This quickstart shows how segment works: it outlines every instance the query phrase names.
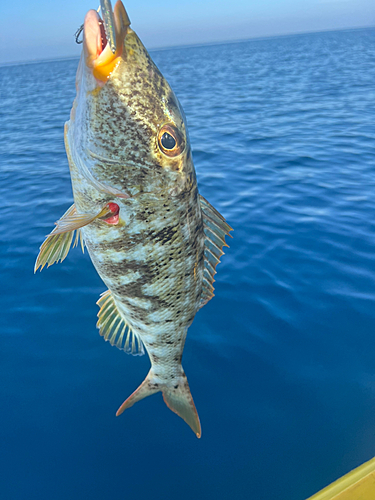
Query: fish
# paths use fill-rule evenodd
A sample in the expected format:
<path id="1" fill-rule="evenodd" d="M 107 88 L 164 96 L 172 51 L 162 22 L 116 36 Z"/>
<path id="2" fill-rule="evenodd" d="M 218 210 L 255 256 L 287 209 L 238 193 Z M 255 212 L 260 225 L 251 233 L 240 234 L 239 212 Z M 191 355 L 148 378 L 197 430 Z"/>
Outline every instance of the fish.
<path id="1" fill-rule="evenodd" d="M 136 34 L 131 28 L 129 18 L 121 0 L 114 7 L 105 0 L 103 18 L 94 10 L 89 10 L 85 17 L 83 28 L 83 48 L 76 76 L 76 96 L 64 131 L 65 145 L 70 171 L 74 203 L 63 215 L 41 245 L 34 271 L 65 260 L 71 248 L 79 245 L 87 250 L 95 269 L 107 287 L 97 302 L 99 308 L 97 326 L 102 337 L 118 348 L 134 355 L 148 354 L 151 366 L 146 378 L 118 409 L 117 416 L 147 396 L 161 392 L 166 405 L 189 425 L 197 437 L 201 437 L 201 425 L 181 361 L 187 332 L 196 314 L 214 295 L 214 276 L 231 228 L 222 215 L 199 193 L 185 116 L 179 101 Z M 107 29 L 108 18 L 111 22 L 112 31 Z"/>

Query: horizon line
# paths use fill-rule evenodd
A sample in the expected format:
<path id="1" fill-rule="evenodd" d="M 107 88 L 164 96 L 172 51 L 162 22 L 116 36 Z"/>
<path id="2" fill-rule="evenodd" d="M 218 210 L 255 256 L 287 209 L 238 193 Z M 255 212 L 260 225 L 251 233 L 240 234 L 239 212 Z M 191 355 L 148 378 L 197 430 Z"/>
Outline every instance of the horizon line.
<path id="1" fill-rule="evenodd" d="M 229 44 L 242 43 L 253 41 L 269 39 L 290 37 L 297 36 L 301 36 L 311 34 L 325 33 L 347 31 L 353 31 L 369 29 L 375 29 L 375 25 L 364 25 L 366 26 L 331 29 L 326 29 L 309 31 L 301 31 L 281 34 L 258 36 L 236 39 L 231 39 L 199 43 L 191 43 L 187 44 L 153 47 L 145 48 L 150 52 L 157 52 L 176 49 L 190 48 L 221 45 Z M 50 62 L 65 61 L 79 59 L 80 55 L 75 55 L 73 56 L 65 56 L 43 59 L 35 59 L 15 61 L 5 62 L 0 62 L 0 67 L 35 64 Z"/>

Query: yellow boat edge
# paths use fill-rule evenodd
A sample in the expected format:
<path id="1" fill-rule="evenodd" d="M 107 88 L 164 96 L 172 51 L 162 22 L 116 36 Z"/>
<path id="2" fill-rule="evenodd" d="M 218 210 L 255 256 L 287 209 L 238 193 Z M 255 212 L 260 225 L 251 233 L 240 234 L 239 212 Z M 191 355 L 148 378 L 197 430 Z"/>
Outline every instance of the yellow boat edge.
<path id="1" fill-rule="evenodd" d="M 319 492 L 305 500 L 375 500 L 375 457 L 340 478 Z"/>

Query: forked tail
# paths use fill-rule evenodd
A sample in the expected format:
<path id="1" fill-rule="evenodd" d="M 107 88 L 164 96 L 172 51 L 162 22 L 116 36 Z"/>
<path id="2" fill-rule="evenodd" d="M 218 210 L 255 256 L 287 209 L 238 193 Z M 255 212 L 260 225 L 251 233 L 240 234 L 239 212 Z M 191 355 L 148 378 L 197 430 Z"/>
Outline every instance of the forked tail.
<path id="1" fill-rule="evenodd" d="M 201 436 L 201 427 L 197 411 L 189 387 L 186 376 L 182 369 L 180 376 L 176 377 L 170 382 L 161 381 L 155 376 L 152 367 L 146 378 L 136 391 L 131 394 L 120 407 L 115 415 L 118 416 L 137 402 L 151 395 L 160 391 L 162 392 L 164 401 L 169 408 L 183 419 L 191 428 L 199 439 Z"/>

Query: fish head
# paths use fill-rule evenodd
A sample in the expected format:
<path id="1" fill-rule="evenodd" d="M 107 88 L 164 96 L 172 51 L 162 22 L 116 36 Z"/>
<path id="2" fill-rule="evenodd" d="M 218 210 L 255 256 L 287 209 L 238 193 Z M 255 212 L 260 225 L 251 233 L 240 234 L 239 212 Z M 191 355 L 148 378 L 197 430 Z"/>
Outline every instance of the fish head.
<path id="1" fill-rule="evenodd" d="M 130 22 L 122 2 L 118 1 L 113 9 L 114 26 L 116 37 L 116 51 L 112 51 L 105 34 L 101 18 L 96 11 L 90 10 L 85 17 L 83 49 L 76 77 L 77 94 L 68 124 L 67 143 L 76 164 L 95 180 L 116 190 L 134 196 L 140 193 L 165 193 L 173 197 L 190 190 L 196 180 L 185 116 L 180 104 L 168 83 L 154 63 L 137 35 L 130 27 Z"/>

